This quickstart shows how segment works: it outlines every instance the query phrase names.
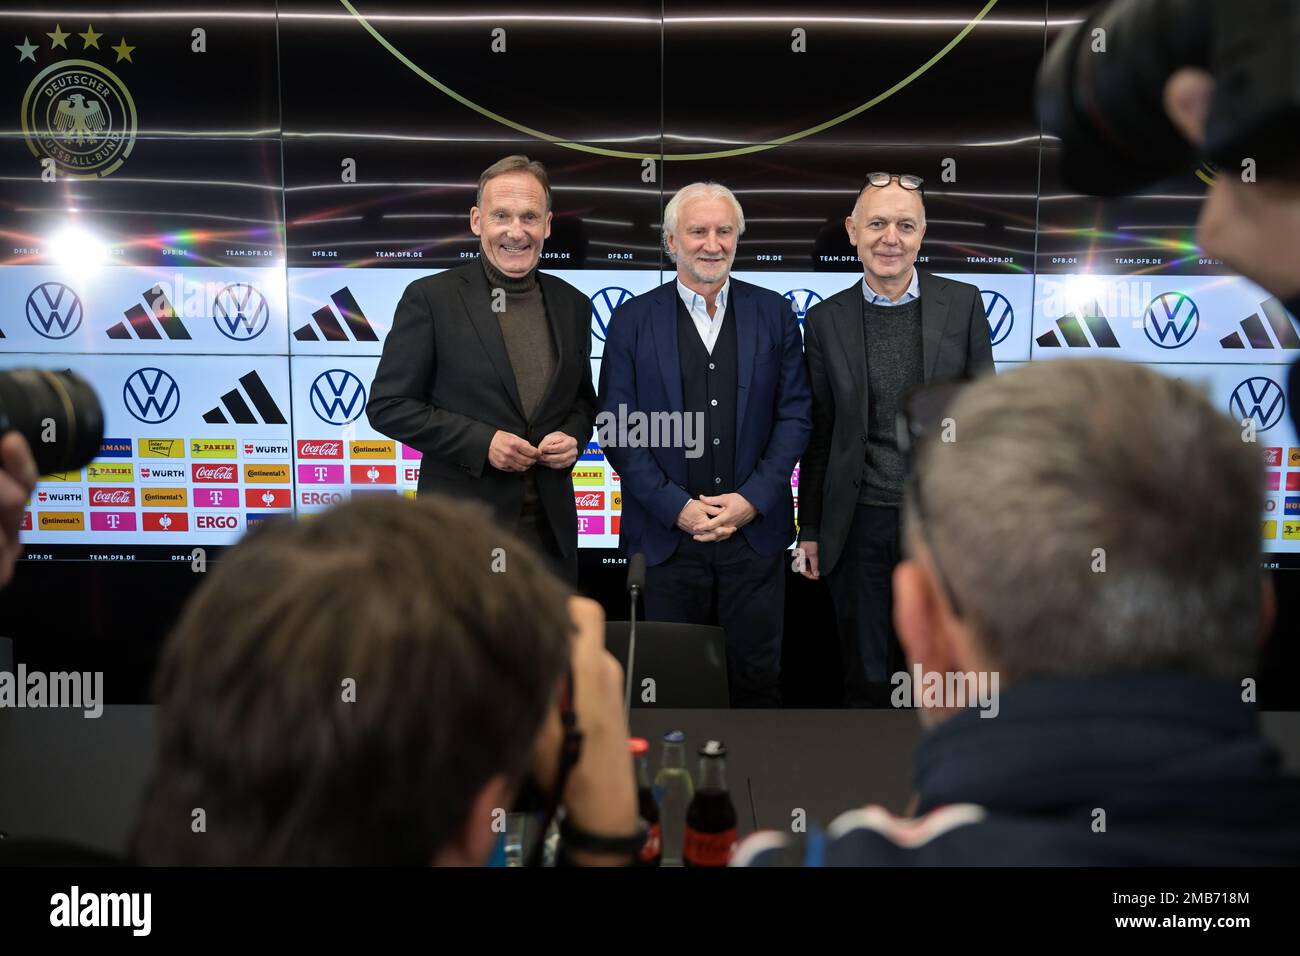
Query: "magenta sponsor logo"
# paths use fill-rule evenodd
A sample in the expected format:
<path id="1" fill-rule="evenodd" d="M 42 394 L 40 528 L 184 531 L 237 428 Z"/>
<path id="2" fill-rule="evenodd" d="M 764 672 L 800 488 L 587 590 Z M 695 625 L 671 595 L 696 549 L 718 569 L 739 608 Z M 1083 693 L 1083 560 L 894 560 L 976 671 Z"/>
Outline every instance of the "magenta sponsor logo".
<path id="1" fill-rule="evenodd" d="M 300 464 L 297 466 L 298 472 L 298 483 L 303 484 L 345 484 L 344 471 L 344 466 L 340 464 Z"/>
<path id="2" fill-rule="evenodd" d="M 137 531 L 136 516 L 135 512 L 91 512 L 91 531 Z"/>
<path id="3" fill-rule="evenodd" d="M 577 521 L 579 534 L 605 534 L 605 516 L 587 516 L 579 515 Z"/>
<path id="4" fill-rule="evenodd" d="M 196 489 L 192 491 L 194 507 L 205 508 L 226 508 L 239 507 L 239 494 L 238 489 Z"/>
<path id="5" fill-rule="evenodd" d="M 422 459 L 422 455 L 423 453 L 403 443 L 401 457 L 408 460 L 417 460 Z"/>

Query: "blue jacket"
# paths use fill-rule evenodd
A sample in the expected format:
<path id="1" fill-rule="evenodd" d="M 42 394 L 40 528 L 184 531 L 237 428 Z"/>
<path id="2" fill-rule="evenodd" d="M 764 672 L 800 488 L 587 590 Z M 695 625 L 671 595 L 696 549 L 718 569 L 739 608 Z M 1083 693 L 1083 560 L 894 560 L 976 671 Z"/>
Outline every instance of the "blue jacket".
<path id="1" fill-rule="evenodd" d="M 1240 686 L 1176 673 L 1030 680 L 1004 690 L 996 717 L 984 718 L 975 710 L 959 713 L 926 733 L 915 754 L 916 817 L 900 818 L 877 806 L 848 811 L 823 833 L 812 828 L 807 836 L 761 830 L 738 846 L 733 865 L 914 866 L 922 865 L 1223 866 L 1300 864 L 1300 780 L 1283 772 L 1276 749 L 1259 731 L 1255 703 L 1244 703 Z"/>
<path id="2" fill-rule="evenodd" d="M 624 447 L 616 440 L 608 443 L 602 423 L 624 420 L 630 412 L 684 412 L 677 334 L 678 297 L 675 279 L 624 303 L 610 317 L 600 375 L 596 428 L 605 454 L 619 474 L 624 493 L 619 546 L 628 555 L 643 551 L 650 566 L 664 562 L 674 553 L 683 532 L 676 528 L 676 519 L 688 501 L 686 448 Z M 811 396 L 797 319 L 788 301 L 778 293 L 732 278 L 730 286 L 737 332 L 737 415 L 735 465 L 736 491 L 755 507 L 759 515 L 739 532 L 756 552 L 770 556 L 790 546 L 794 536 L 791 474 L 811 435 Z"/>

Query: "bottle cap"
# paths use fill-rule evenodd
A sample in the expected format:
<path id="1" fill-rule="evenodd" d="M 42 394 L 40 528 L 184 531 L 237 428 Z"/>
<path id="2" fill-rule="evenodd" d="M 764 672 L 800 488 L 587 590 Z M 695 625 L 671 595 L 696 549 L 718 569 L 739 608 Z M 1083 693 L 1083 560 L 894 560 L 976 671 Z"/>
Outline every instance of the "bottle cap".
<path id="1" fill-rule="evenodd" d="M 698 750 L 699 757 L 715 757 L 720 758 L 726 756 L 727 751 L 724 743 L 716 740 L 710 740 L 701 745 Z"/>
<path id="2" fill-rule="evenodd" d="M 649 744 L 647 740 L 639 737 L 633 737 L 628 740 L 630 752 L 635 756 L 646 755 L 649 750 Z"/>
<path id="3" fill-rule="evenodd" d="M 687 736 L 681 731 L 669 731 L 663 735 L 663 742 L 679 744 L 684 742 Z"/>

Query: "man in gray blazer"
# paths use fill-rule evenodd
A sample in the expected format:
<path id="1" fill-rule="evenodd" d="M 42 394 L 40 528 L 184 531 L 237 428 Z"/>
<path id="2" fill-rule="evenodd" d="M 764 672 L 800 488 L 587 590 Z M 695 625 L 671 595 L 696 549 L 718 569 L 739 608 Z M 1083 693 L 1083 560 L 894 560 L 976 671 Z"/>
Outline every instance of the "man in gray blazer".
<path id="1" fill-rule="evenodd" d="M 813 393 L 813 433 L 800 470 L 799 526 L 803 576 L 826 579 L 835 609 L 844 671 L 845 706 L 887 706 L 891 674 L 905 666 L 892 623 L 892 572 L 900 559 L 899 526 L 904 467 L 895 432 L 896 416 L 905 393 L 921 385 L 971 377 L 993 370 L 991 339 L 981 297 L 975 286 L 919 272 L 914 265 L 926 227 L 921 178 L 907 174 L 871 173 L 861 191 L 845 226 L 864 266 L 864 279 L 808 310 L 805 325 L 805 349 Z"/>

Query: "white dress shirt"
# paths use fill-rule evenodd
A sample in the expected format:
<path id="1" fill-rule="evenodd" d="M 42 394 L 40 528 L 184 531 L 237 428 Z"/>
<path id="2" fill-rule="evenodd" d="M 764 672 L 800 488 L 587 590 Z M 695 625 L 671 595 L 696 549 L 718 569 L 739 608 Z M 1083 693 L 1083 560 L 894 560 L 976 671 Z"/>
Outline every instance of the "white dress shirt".
<path id="1" fill-rule="evenodd" d="M 892 300 L 888 296 L 875 292 L 867 283 L 865 275 L 862 284 L 864 297 L 869 304 L 888 307 L 906 304 L 914 299 L 919 298 L 919 272 L 913 267 L 911 281 L 908 288 L 898 300 Z"/>
<path id="2" fill-rule="evenodd" d="M 679 279 L 677 283 L 677 290 L 681 299 L 686 306 L 707 351 L 711 354 L 722 326 L 729 294 L 729 277 L 717 294 L 716 299 L 715 315 L 711 318 L 708 313 L 705 297 L 685 286 Z"/>

